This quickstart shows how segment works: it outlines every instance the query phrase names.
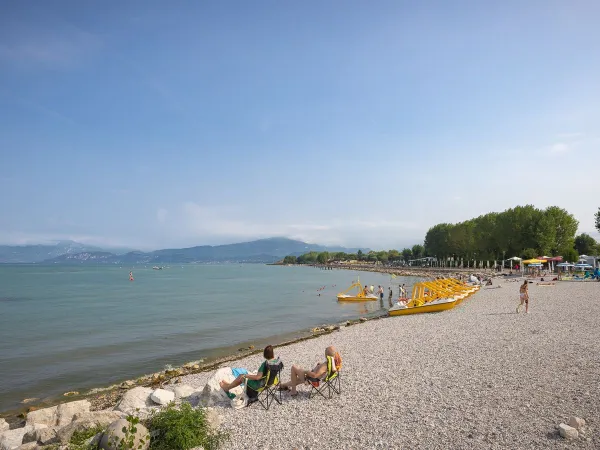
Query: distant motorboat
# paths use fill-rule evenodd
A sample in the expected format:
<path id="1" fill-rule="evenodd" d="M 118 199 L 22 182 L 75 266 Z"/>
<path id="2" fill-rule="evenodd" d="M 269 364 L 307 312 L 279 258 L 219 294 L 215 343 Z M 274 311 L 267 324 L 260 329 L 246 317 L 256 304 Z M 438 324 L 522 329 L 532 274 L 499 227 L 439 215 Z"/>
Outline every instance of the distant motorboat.
<path id="1" fill-rule="evenodd" d="M 155 266 L 154 265 L 153 270 L 160 270 L 164 269 L 161 267 Z"/>

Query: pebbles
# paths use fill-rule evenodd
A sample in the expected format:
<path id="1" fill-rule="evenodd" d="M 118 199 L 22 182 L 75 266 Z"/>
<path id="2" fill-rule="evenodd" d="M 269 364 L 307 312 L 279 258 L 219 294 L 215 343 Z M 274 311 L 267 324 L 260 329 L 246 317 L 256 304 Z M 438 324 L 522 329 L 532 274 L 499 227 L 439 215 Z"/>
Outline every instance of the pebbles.
<path id="1" fill-rule="evenodd" d="M 568 441 L 569 448 L 600 448 L 600 394 L 598 388 L 600 377 L 600 329 L 597 324 L 600 313 L 600 283 L 558 283 L 552 290 L 530 285 L 530 314 L 515 314 L 519 285 L 508 282 L 503 289 L 482 290 L 455 309 L 437 314 L 416 315 L 369 321 L 345 328 L 343 333 L 334 333 L 275 349 L 285 364 L 284 381 L 289 380 L 289 370 L 294 363 L 310 370 L 321 359 L 326 346 L 334 344 L 343 357 L 342 395 L 329 400 L 318 398 L 308 399 L 308 389 L 302 386 L 296 399 L 284 394 L 283 405 L 274 404 L 268 412 L 254 406 L 238 410 L 220 407 L 213 408 L 232 437 L 226 449 L 267 448 L 539 448 L 565 446 L 555 427 L 573 415 L 587 419 L 585 435 Z M 262 361 L 262 355 L 256 354 L 226 365 L 256 370 Z M 182 382 L 201 390 L 212 372 L 182 376 Z"/>

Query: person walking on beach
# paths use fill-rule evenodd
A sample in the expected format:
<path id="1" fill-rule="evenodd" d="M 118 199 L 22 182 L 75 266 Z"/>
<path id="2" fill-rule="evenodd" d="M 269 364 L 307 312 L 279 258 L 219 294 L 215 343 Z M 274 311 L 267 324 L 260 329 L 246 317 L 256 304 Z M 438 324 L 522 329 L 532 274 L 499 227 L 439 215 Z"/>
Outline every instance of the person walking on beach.
<path id="1" fill-rule="evenodd" d="M 523 284 L 523 285 L 520 286 L 520 304 L 517 306 L 516 311 L 518 313 L 520 312 L 520 308 L 525 304 L 525 312 L 528 313 L 529 296 L 528 291 L 528 282 L 526 279 Z"/>

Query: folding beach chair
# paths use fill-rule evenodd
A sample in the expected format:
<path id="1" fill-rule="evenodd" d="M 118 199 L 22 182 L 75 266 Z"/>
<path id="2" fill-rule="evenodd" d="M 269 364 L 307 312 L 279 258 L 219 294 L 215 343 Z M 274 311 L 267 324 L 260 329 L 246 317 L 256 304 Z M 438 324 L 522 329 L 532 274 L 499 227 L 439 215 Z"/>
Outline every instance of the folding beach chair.
<path id="1" fill-rule="evenodd" d="M 340 357 L 337 367 L 334 357 L 330 356 L 327 356 L 327 371 L 324 377 L 320 379 L 308 377 L 307 378 L 311 385 L 311 390 L 308 397 L 310 398 L 317 393 L 327 399 L 331 399 L 334 393 L 341 394 L 341 359 Z M 326 391 L 328 395 L 324 395 Z"/>
<path id="2" fill-rule="evenodd" d="M 279 390 L 280 384 L 280 374 L 284 367 L 283 362 L 278 359 L 263 362 L 266 366 L 266 374 L 263 369 L 264 376 L 260 380 L 260 387 L 256 389 L 250 388 L 246 382 L 246 394 L 248 398 L 247 407 L 256 402 L 261 404 L 265 410 L 268 410 L 274 399 L 278 404 L 282 403 L 281 391 Z"/>

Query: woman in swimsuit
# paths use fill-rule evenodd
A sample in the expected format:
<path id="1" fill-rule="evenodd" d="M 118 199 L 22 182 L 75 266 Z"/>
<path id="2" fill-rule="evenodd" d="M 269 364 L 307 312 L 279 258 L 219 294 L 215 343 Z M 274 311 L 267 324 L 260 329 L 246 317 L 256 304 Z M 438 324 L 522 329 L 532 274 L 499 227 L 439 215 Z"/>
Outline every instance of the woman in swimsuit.
<path id="1" fill-rule="evenodd" d="M 523 284 L 520 287 L 520 303 L 517 307 L 516 312 L 518 313 L 520 312 L 520 308 L 525 304 L 525 312 L 528 313 L 529 294 L 528 293 L 528 282 L 526 279 Z"/>

